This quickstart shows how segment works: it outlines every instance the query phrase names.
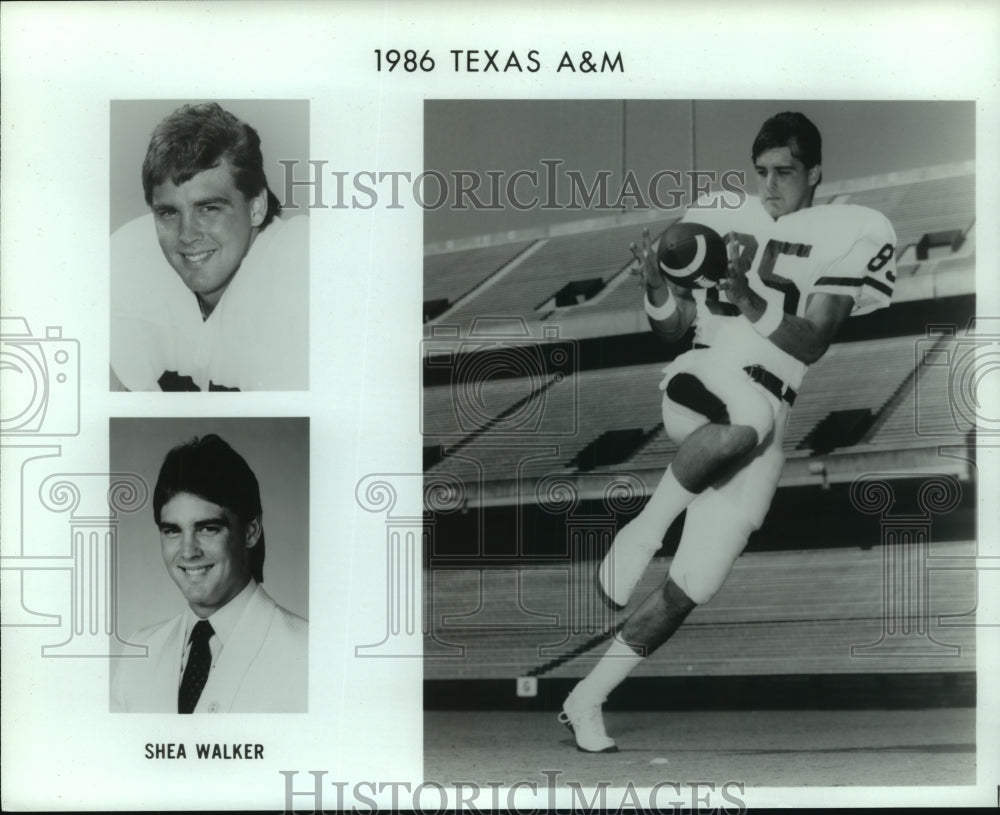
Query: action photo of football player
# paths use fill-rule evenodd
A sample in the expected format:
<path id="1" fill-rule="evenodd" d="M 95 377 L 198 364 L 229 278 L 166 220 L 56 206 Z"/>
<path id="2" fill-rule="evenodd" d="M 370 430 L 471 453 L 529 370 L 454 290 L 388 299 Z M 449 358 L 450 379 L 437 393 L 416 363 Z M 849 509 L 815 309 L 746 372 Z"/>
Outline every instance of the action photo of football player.
<path id="1" fill-rule="evenodd" d="M 616 607 L 625 607 L 673 521 L 687 510 L 682 536 L 666 578 L 616 630 L 604 655 L 566 699 L 559 719 L 573 731 L 578 749 L 588 752 L 615 752 L 618 745 L 606 734 L 601 707 L 607 696 L 647 657 L 667 641 L 696 606 L 708 602 L 720 590 L 753 531 L 761 526 L 776 490 L 784 462 L 782 443 L 784 429 L 806 369 L 822 357 L 847 318 L 889 306 L 895 280 L 895 232 L 883 214 L 863 206 L 834 204 L 811 206 L 822 174 L 821 136 L 815 125 L 801 113 L 783 111 L 764 122 L 751 146 L 758 196 L 737 209 L 691 206 L 681 223 L 703 225 L 724 238 L 728 265 L 717 284 L 691 289 L 663 277 L 648 234 L 632 249 L 645 282 L 645 308 L 653 331 L 669 342 L 680 340 L 694 326 L 694 345 L 664 369 L 662 410 L 665 430 L 680 447 L 642 512 L 619 531 L 597 574 L 600 589 Z"/>

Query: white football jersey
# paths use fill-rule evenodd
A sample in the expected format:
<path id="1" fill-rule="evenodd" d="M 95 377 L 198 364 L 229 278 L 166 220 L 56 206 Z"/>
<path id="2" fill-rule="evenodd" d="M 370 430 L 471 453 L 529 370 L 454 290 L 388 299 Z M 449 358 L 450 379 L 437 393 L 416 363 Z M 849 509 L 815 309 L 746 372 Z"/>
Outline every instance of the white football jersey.
<path id="1" fill-rule="evenodd" d="M 120 382 L 131 391 L 170 390 L 306 390 L 308 386 L 308 217 L 275 218 L 257 237 L 213 312 L 204 320 L 196 297 L 164 258 L 157 241 L 151 213 L 123 225 L 111 236 L 111 365 Z"/>
<path id="2" fill-rule="evenodd" d="M 755 196 L 739 209 L 690 208 L 682 220 L 708 225 L 726 239 L 730 252 L 738 251 L 751 260 L 747 277 L 750 288 L 768 302 L 769 308 L 778 308 L 791 315 L 803 317 L 812 294 L 825 293 L 850 296 L 855 300 L 851 315 L 864 314 L 889 305 L 896 276 L 895 254 L 896 234 L 883 214 L 863 206 L 832 204 L 805 208 L 773 220 Z M 758 363 L 796 389 L 800 385 L 807 366 L 758 333 L 748 319 L 718 289 L 693 289 L 697 307 L 695 341 L 726 352 L 741 367 Z"/>

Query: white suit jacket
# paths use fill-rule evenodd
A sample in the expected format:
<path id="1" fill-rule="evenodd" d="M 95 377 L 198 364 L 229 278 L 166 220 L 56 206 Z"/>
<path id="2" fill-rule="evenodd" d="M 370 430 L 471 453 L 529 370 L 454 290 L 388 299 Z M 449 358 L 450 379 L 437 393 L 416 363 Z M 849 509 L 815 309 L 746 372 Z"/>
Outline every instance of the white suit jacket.
<path id="1" fill-rule="evenodd" d="M 308 670 L 307 654 L 308 622 L 280 606 L 258 585 L 210 674 L 194 712 L 199 713 L 307 712 Z M 138 631 L 128 641 L 148 647 L 148 656 L 119 658 L 112 680 L 111 712 L 144 712 L 177 713 L 177 700 L 184 643 L 185 617 L 183 613 L 167 621 Z"/>

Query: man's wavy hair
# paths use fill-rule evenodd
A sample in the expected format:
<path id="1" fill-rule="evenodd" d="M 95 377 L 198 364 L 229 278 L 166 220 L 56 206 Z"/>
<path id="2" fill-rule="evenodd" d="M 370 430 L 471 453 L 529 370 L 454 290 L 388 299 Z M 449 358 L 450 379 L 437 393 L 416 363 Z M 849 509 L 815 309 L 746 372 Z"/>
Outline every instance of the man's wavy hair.
<path id="1" fill-rule="evenodd" d="M 822 163 L 822 141 L 820 132 L 813 122 L 801 113 L 787 111 L 775 115 L 764 122 L 753 143 L 752 150 L 752 159 L 755 163 L 760 155 L 768 150 L 787 146 L 794 157 L 801 160 L 807 170 Z"/>
<path id="2" fill-rule="evenodd" d="M 184 105 L 163 119 L 153 131 L 142 168 L 142 181 L 146 204 L 151 206 L 154 187 L 168 180 L 179 186 L 200 172 L 216 167 L 224 160 L 229 167 L 236 187 L 248 200 L 267 189 L 267 211 L 260 228 L 265 229 L 281 209 L 278 199 L 268 186 L 264 170 L 259 136 L 256 130 L 214 102 L 194 105 Z"/>
<path id="3" fill-rule="evenodd" d="M 244 524 L 263 516 L 258 481 L 245 459 L 217 435 L 212 434 L 195 438 L 170 450 L 163 461 L 153 495 L 154 522 L 159 525 L 163 506 L 178 494 L 187 493 L 230 510 Z M 263 583 L 263 564 L 265 555 L 264 534 L 262 525 L 260 540 L 249 551 L 249 562 L 254 579 L 259 583 Z"/>

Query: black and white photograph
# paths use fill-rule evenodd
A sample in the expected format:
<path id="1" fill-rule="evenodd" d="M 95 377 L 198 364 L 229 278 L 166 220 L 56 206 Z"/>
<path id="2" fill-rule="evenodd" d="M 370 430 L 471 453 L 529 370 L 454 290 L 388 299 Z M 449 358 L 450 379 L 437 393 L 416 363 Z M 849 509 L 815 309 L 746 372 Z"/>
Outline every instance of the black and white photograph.
<path id="1" fill-rule="evenodd" d="M 309 109 L 307 100 L 250 101 L 113 100 L 111 104 L 110 222 L 111 230 L 111 389 L 141 391 L 299 391 L 309 389 L 309 222 L 295 198 L 280 198 L 286 165 L 306 164 L 309 152 Z"/>
<path id="2" fill-rule="evenodd" d="M 653 786 L 665 780 L 712 778 L 744 787 L 969 785 L 976 781 L 976 586 L 974 572 L 956 568 L 976 555 L 976 423 L 985 412 L 969 386 L 977 351 L 993 342 L 986 321 L 976 321 L 975 106 L 965 101 L 645 100 L 429 100 L 425 106 L 425 158 L 452 206 L 425 211 L 423 401 L 425 486 L 432 515 L 425 566 L 425 771 L 427 779 L 550 783 L 543 771 L 560 767 L 559 787 Z M 690 786 L 676 785 L 657 802 L 696 807 Z"/>
<path id="3" fill-rule="evenodd" d="M 1000 211 L 999 7 L 988 0 L 894 4 L 699 4 L 404 0 L 307 2 L 0 2 L 0 603 L 0 806 L 5 811 L 543 811 L 994 806 L 1000 782 L 1000 520 L 993 497 L 1000 492 L 1000 241 L 991 227 Z"/>
<path id="4" fill-rule="evenodd" d="M 117 569 L 118 631 L 125 633 L 111 678 L 111 711 L 126 713 L 303 713 L 308 711 L 309 528 L 309 442 L 308 419 L 117 419 L 111 421 L 112 494 L 125 490 L 146 499 L 142 510 L 130 506 L 119 527 Z"/>

